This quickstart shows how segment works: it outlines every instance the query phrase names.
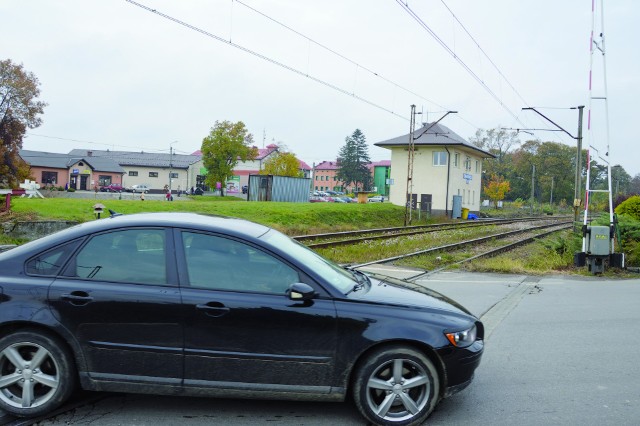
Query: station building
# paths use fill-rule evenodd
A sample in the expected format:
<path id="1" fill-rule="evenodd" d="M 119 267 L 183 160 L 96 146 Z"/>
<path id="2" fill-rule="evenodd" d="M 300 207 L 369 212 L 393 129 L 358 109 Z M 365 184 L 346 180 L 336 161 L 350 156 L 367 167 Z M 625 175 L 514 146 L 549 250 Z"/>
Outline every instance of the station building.
<path id="1" fill-rule="evenodd" d="M 473 145 L 444 125 L 424 123 L 422 127 L 414 131 L 414 152 L 413 173 L 410 191 L 407 191 L 409 148 L 409 134 L 400 136 L 373 144 L 391 150 L 391 163 L 389 185 L 389 199 L 391 203 L 402 206 L 406 206 L 408 192 L 411 192 L 414 205 L 433 214 L 449 214 L 452 208 L 453 195 L 461 196 L 463 207 L 475 212 L 480 210 L 480 202 L 483 161 L 496 156 Z"/>

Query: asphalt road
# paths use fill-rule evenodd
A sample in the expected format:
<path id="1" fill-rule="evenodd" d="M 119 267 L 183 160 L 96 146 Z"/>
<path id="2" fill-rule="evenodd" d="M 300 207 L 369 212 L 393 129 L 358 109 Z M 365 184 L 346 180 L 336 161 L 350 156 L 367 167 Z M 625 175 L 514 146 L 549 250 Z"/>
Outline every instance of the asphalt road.
<path id="1" fill-rule="evenodd" d="M 487 331 L 487 343 L 482 363 L 471 386 L 462 392 L 440 403 L 426 423 L 430 425 L 640 425 L 640 371 L 637 360 L 640 348 L 637 328 L 640 324 L 640 280 L 611 280 L 587 277 L 530 277 L 515 275 L 476 274 L 449 272 L 427 277 L 420 282 L 459 301 L 477 315 L 481 315 Z M 241 425 L 269 424 L 290 425 L 366 425 L 351 403 L 311 403 L 164 397 L 141 395 L 106 394 L 101 401 L 81 407 L 38 424 L 45 425 L 193 425 L 216 424 Z M 407 276 L 413 273 L 386 267 L 388 275 Z"/>

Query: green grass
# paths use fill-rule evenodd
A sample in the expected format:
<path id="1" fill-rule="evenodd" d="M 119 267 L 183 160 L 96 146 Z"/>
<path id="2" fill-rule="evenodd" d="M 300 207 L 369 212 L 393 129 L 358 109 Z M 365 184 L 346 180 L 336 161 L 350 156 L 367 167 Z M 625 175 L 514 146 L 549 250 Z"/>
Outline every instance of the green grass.
<path id="1" fill-rule="evenodd" d="M 168 202 L 156 200 L 107 200 L 60 198 L 34 199 L 17 198 L 12 200 L 12 211 L 15 216 L 29 216 L 30 220 L 47 219 L 72 220 L 81 222 L 94 220 L 93 204 L 102 203 L 106 208 L 125 214 L 148 212 L 190 212 L 228 216 L 246 219 L 278 229 L 290 235 L 296 235 L 384 227 L 402 226 L 404 219 L 404 208 L 387 203 L 355 204 L 317 203 L 247 202 L 234 197 L 193 197 L 193 200 Z M 109 213 L 103 213 L 104 218 Z"/>

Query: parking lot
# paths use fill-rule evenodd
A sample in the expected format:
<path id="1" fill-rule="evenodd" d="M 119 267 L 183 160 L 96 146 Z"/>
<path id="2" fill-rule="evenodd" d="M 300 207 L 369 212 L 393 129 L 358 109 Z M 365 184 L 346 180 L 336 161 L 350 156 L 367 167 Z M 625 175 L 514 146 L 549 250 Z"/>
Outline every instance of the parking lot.
<path id="1" fill-rule="evenodd" d="M 471 386 L 462 392 L 440 403 L 426 424 L 435 425 L 546 425 L 569 424 L 600 425 L 636 425 L 640 416 L 639 372 L 636 359 L 640 349 L 640 341 L 635 330 L 640 321 L 640 280 L 612 280 L 590 277 L 530 277 L 519 275 L 476 274 L 449 272 L 432 275 L 420 282 L 461 302 L 477 315 L 481 315 L 486 327 L 487 344 L 482 363 Z M 365 425 L 352 403 L 319 403 L 237 400 L 117 394 L 100 394 L 105 397 L 97 402 L 83 406 L 39 424 L 146 425 L 187 423 L 194 425 L 223 423 L 233 425 L 265 424 L 302 425 Z M 381 266 L 388 275 L 405 276 L 413 272 Z"/>

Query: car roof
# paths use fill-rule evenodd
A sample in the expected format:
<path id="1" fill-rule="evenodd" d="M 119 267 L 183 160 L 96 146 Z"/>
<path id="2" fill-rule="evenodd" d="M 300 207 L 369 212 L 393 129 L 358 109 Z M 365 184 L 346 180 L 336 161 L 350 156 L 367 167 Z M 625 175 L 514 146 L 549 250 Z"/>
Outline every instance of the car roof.
<path id="1" fill-rule="evenodd" d="M 18 256 L 27 252 L 37 251 L 40 247 L 45 248 L 83 236 L 126 227 L 166 227 L 187 228 L 204 231 L 217 232 L 242 238 L 257 238 L 268 232 L 271 228 L 247 220 L 229 217 L 208 215 L 193 213 L 161 212 L 159 213 L 140 213 L 128 215 L 119 215 L 83 223 L 30 242 L 0 254 L 0 258 Z"/>

